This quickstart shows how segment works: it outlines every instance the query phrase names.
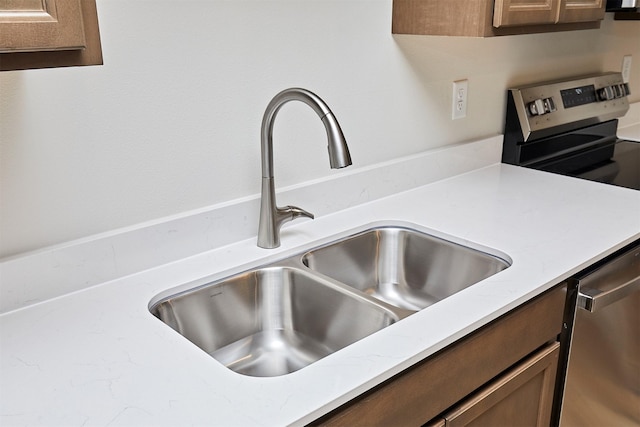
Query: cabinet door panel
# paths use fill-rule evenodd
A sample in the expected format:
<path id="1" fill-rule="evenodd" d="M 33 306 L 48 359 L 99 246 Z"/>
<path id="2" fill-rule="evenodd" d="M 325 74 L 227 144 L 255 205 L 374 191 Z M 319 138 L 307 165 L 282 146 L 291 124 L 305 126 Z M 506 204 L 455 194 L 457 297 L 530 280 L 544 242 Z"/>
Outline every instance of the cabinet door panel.
<path id="1" fill-rule="evenodd" d="M 555 343 L 546 347 L 508 371 L 497 379 L 483 388 L 444 416 L 446 427 L 472 427 L 506 425 L 513 425 L 537 427 L 544 427 L 549 425 L 557 365 L 559 353 L 559 343 Z"/>
<path id="2" fill-rule="evenodd" d="M 86 47 L 80 0 L 1 0 L 0 5 L 0 52 L 24 52 L 81 49 Z"/>
<path id="3" fill-rule="evenodd" d="M 520 26 L 540 24 L 552 24 L 558 21 L 559 0 L 496 0 L 494 8 L 493 26 L 497 28 L 512 26 Z"/>
<path id="4" fill-rule="evenodd" d="M 605 13 L 605 0 L 562 0 L 561 3 L 559 22 L 567 23 L 574 22 L 585 22 L 598 21 L 604 19 Z"/>
<path id="5" fill-rule="evenodd" d="M 0 71 L 102 64 L 102 54 L 95 0 L 0 0 Z"/>

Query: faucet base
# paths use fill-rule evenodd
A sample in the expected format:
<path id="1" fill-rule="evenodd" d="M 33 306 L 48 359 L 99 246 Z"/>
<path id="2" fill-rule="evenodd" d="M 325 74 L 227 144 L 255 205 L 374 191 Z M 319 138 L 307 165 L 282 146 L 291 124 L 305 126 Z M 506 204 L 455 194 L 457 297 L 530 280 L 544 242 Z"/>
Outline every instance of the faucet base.
<path id="1" fill-rule="evenodd" d="M 274 177 L 262 177 L 262 190 L 260 216 L 257 245 L 262 248 L 269 249 L 275 248 L 280 246 L 280 238 L 279 234 L 282 224 L 300 217 L 314 218 L 313 214 L 301 208 L 294 206 L 277 207 L 275 202 Z"/>

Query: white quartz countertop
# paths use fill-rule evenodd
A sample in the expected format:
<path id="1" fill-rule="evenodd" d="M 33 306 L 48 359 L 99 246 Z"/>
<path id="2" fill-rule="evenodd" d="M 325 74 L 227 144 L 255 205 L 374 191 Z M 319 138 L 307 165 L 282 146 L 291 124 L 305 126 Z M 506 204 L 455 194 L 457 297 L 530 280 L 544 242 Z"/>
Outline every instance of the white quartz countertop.
<path id="1" fill-rule="evenodd" d="M 640 237 L 640 192 L 501 164 L 496 164 L 308 221 L 299 221 L 283 230 L 281 247 L 272 251 L 257 248 L 252 238 L 0 315 L 0 425 L 66 425 L 154 426 L 199 425 L 250 426 L 300 425 L 315 419 L 556 284 L 598 260 Z M 407 221 L 451 236 L 458 242 L 489 247 L 509 256 L 513 266 L 485 280 L 292 374 L 270 378 L 248 377 L 230 371 L 150 314 L 148 304 L 155 296 L 181 284 L 210 275 L 222 276 L 228 270 L 238 271 L 240 266 L 285 256 L 328 236 L 377 221 Z"/>
<path id="2" fill-rule="evenodd" d="M 619 128 L 617 134 L 618 138 L 625 140 L 634 141 L 640 142 L 640 123 L 633 125 Z"/>

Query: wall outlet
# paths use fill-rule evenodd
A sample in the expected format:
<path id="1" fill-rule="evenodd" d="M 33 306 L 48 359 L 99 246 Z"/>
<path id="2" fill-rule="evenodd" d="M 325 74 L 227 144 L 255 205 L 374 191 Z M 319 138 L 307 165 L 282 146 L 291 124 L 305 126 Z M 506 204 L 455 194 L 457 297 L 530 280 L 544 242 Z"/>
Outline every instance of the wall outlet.
<path id="1" fill-rule="evenodd" d="M 452 106 L 452 120 L 460 119 L 466 117 L 467 108 L 468 92 L 468 79 L 453 81 Z"/>
<path id="2" fill-rule="evenodd" d="M 629 83 L 631 70 L 632 60 L 632 56 L 630 55 L 624 55 L 622 63 L 621 72 L 624 84 L 625 83 Z"/>

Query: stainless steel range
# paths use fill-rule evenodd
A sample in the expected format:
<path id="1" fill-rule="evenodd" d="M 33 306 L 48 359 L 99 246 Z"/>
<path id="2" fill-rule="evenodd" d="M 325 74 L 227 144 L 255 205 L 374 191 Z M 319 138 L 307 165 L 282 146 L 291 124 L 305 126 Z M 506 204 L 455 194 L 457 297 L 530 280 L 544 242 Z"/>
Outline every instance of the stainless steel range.
<path id="1" fill-rule="evenodd" d="M 506 163 L 597 181 L 640 190 L 640 143 L 620 140 L 616 137 L 617 119 L 629 110 L 628 100 L 629 86 L 623 82 L 621 73 L 607 73 L 573 79 L 535 84 L 509 90 L 502 161 Z"/>
<path id="2" fill-rule="evenodd" d="M 640 241 L 636 241 L 568 280 L 568 295 L 564 321 L 565 329 L 561 337 L 561 356 L 552 424 L 568 427 L 640 426 Z M 629 90 L 620 73 L 607 73 L 573 79 L 535 84 L 509 90 L 502 161 L 507 163 L 564 175 L 640 190 L 640 143 L 617 139 L 617 118 L 625 114 L 629 108 L 627 97 Z"/>

